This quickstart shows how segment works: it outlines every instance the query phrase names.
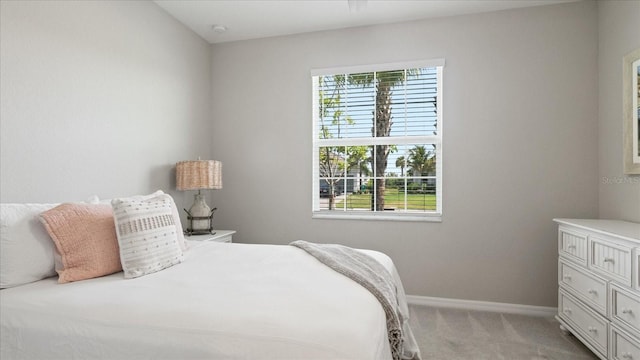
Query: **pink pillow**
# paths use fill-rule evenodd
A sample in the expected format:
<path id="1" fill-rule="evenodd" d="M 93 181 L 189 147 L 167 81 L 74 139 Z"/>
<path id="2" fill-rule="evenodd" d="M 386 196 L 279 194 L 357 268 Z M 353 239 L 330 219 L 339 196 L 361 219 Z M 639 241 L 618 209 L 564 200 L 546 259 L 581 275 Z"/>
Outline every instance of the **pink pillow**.
<path id="1" fill-rule="evenodd" d="M 65 283 L 98 277 L 121 271 L 122 267 L 120 261 L 119 250 L 112 210 L 110 205 L 95 204 L 65 203 L 42 213 L 40 217 L 47 231 L 53 240 L 62 259 L 63 269 L 56 269 L 59 275 L 58 283 Z"/>

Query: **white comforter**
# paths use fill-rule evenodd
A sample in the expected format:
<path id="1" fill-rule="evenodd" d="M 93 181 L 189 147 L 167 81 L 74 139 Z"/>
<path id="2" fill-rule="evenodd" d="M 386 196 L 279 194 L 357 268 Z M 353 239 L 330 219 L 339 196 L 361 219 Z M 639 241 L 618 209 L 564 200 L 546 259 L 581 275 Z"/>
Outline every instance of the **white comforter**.
<path id="1" fill-rule="evenodd" d="M 183 263 L 154 274 L 127 280 L 119 273 L 101 278 L 57 285 L 57 277 L 0 291 L 0 358 L 5 359 L 333 359 L 390 359 L 385 316 L 381 306 L 372 294 L 351 280 L 333 271 L 300 249 L 290 246 L 204 243 L 192 247 Z M 395 266 L 385 254 L 367 251 L 386 266 L 397 277 Z"/>

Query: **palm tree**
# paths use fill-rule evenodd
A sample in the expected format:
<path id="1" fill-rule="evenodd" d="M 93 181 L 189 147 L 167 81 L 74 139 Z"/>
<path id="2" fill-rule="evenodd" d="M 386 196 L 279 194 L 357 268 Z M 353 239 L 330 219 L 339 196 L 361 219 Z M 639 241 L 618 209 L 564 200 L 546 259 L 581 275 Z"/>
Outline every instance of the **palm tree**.
<path id="1" fill-rule="evenodd" d="M 400 168 L 401 170 L 401 177 L 404 177 L 404 169 L 406 165 L 404 156 L 399 156 L 401 157 L 398 157 L 395 163 L 395 166 Z"/>
<path id="2" fill-rule="evenodd" d="M 434 176 L 436 171 L 436 156 L 437 155 L 433 154 L 432 155 L 427 161 L 426 168 L 425 166 L 426 175 L 429 176 Z"/>
<path id="3" fill-rule="evenodd" d="M 409 159 L 407 164 L 413 175 L 414 176 L 428 176 L 431 169 L 430 168 L 432 165 L 430 160 L 432 157 L 432 152 L 427 150 L 425 146 L 416 146 L 409 150 Z"/>
<path id="4" fill-rule="evenodd" d="M 425 146 L 416 146 L 409 151 L 409 159 L 407 164 L 413 176 L 431 176 L 435 174 L 436 166 L 436 158 L 435 154 L 431 150 L 427 150 Z M 413 181 L 417 184 L 422 184 L 422 178 Z M 427 181 L 427 187 L 429 187 L 429 181 Z"/>
<path id="5" fill-rule="evenodd" d="M 370 161 L 369 157 L 366 155 L 367 151 L 367 146 L 356 146 L 354 147 L 349 147 L 347 150 L 348 161 L 347 161 L 349 169 L 356 168 L 358 172 L 358 176 L 359 180 L 358 188 L 362 190 L 362 176 L 368 176 L 372 173 L 369 169 L 368 164 Z"/>
<path id="6" fill-rule="evenodd" d="M 405 82 L 408 75 L 413 75 L 419 72 L 419 68 L 410 70 L 398 70 L 378 72 L 353 74 L 349 75 L 348 80 L 349 84 L 360 85 L 364 87 L 374 85 L 376 86 L 375 99 L 376 99 L 372 130 L 372 136 L 377 137 L 389 137 L 393 123 L 392 120 L 392 109 L 391 105 L 393 88 Z M 391 145 L 377 145 L 372 148 L 371 164 L 374 171 L 374 175 L 381 178 L 386 172 L 388 156 L 392 149 Z M 371 209 L 374 210 L 374 202 L 376 211 L 384 211 L 385 182 L 383 178 L 374 180 L 376 190 L 372 195 Z"/>

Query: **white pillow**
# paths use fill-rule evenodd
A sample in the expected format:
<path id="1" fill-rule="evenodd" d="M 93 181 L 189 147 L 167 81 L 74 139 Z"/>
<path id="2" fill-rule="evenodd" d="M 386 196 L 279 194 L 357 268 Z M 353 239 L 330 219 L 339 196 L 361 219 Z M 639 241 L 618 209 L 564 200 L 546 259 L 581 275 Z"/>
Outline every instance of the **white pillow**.
<path id="1" fill-rule="evenodd" d="M 120 258 L 125 278 L 133 278 L 153 273 L 180 263 L 183 259 L 183 253 L 178 240 L 178 234 L 172 208 L 176 207 L 171 196 L 164 194 L 159 194 L 154 197 L 145 199 L 126 198 L 112 200 L 112 205 L 120 254 Z"/>
<path id="2" fill-rule="evenodd" d="M 188 249 L 188 244 L 186 241 L 178 210 L 172 198 L 172 212 L 176 226 L 176 230 L 178 238 L 178 241 L 182 250 L 185 251 Z M 158 190 L 152 194 L 146 195 L 139 195 L 128 197 L 126 199 L 139 200 L 143 200 L 153 198 L 161 194 L 165 194 L 162 190 Z M 101 200 L 95 195 L 86 200 L 92 204 L 111 204 L 113 200 Z"/>
<path id="3" fill-rule="evenodd" d="M 166 194 L 166 195 L 170 197 L 171 201 L 172 209 L 172 215 L 174 219 L 176 227 L 178 242 L 183 252 L 188 249 L 188 245 L 185 239 L 184 234 L 183 228 L 181 222 L 179 213 L 176 205 L 174 200 L 170 195 Z M 162 190 L 159 190 L 149 196 L 152 197 L 159 194 L 165 194 Z"/>
<path id="4" fill-rule="evenodd" d="M 0 207 L 0 288 L 8 288 L 33 282 L 56 275 L 54 267 L 54 260 L 55 246 L 39 219 L 39 214 L 54 207 L 59 204 L 22 204 L 2 203 Z"/>

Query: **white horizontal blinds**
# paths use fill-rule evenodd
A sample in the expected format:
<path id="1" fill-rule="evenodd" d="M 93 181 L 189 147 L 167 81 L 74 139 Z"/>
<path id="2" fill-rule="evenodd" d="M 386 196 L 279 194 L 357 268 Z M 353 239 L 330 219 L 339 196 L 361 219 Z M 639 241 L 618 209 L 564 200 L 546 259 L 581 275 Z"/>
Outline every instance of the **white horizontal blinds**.
<path id="1" fill-rule="evenodd" d="M 438 101 L 440 97 L 442 60 L 425 67 L 393 68 L 387 64 L 382 71 L 361 71 L 332 73 L 328 70 L 313 71 L 315 112 L 314 159 L 314 210 L 387 212 L 406 213 L 439 213 L 441 186 L 440 170 L 441 136 L 439 129 Z M 348 67 L 341 70 L 355 70 Z"/>
<path id="2" fill-rule="evenodd" d="M 402 135 L 437 135 L 437 68 L 410 69 L 405 84 L 405 93 L 404 97 L 405 101 L 405 115 L 404 117 L 406 133 Z M 419 74 L 411 75 L 412 72 L 419 72 Z M 392 129 L 392 137 L 394 134 L 394 129 Z"/>
<path id="3" fill-rule="evenodd" d="M 372 136 L 371 127 L 375 106 L 375 87 L 373 82 L 367 83 L 356 83 L 369 76 L 373 77 L 373 73 L 366 74 L 342 74 L 319 76 L 319 95 L 322 108 L 320 112 L 321 116 L 318 124 L 320 133 L 324 136 L 323 139 L 334 139 L 368 137 Z"/>
<path id="4" fill-rule="evenodd" d="M 373 81 L 375 73 L 359 73 L 357 74 L 350 74 L 346 75 L 348 84 L 344 99 L 344 110 L 350 121 L 349 131 L 345 133 L 344 138 L 349 138 L 372 137 L 371 129 L 375 108 L 375 86 Z"/>
<path id="5" fill-rule="evenodd" d="M 376 116 L 376 104 L 380 99 L 375 92 L 381 90 L 390 92 L 390 103 L 380 105 L 390 109 L 393 123 L 389 137 L 435 135 L 437 131 L 437 67 L 377 72 L 317 76 L 322 107 L 320 120 L 317 125 L 325 139 L 356 138 L 382 136 L 387 134 L 376 134 L 373 124 Z"/>

